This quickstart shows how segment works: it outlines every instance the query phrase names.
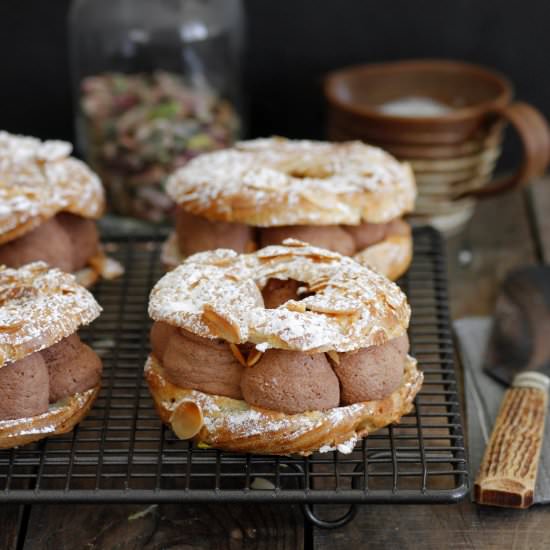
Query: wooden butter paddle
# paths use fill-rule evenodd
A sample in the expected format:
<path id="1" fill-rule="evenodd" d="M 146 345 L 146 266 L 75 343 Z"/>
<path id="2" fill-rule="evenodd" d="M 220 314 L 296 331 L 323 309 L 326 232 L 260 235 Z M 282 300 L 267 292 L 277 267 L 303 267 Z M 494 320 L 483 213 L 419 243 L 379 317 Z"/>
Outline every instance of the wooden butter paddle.
<path id="1" fill-rule="evenodd" d="M 475 482 L 474 497 L 479 504 L 519 508 L 527 508 L 532 504 L 543 438 L 544 426 L 548 403 L 548 390 L 550 386 L 550 294 L 550 266 L 538 266 L 525 268 L 512 272 L 503 283 L 497 300 L 493 327 L 489 343 L 485 368 L 488 373 L 499 380 L 511 386 L 505 394 Z"/>

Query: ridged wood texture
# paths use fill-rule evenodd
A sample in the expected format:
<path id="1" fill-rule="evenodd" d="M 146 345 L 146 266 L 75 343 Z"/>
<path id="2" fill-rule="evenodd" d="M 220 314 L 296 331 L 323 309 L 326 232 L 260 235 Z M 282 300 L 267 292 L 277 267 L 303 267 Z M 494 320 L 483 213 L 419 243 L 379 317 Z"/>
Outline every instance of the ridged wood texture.
<path id="1" fill-rule="evenodd" d="M 506 392 L 490 439 L 485 452 L 475 484 L 474 493 L 476 501 L 481 504 L 517 508 L 527 508 L 532 504 L 540 454 L 548 397 L 547 392 L 533 388 L 517 388 L 513 387 Z"/>

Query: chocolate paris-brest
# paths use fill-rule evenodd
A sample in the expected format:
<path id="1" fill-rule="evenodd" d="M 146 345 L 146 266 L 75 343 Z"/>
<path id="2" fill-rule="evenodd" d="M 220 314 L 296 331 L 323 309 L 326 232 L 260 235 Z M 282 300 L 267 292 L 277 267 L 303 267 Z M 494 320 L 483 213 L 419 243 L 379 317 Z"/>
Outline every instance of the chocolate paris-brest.
<path id="1" fill-rule="evenodd" d="M 102 364 L 100 359 L 94 351 L 80 340 L 79 336 L 75 333 L 40 352 L 47 366 L 49 377 L 49 402 L 53 403 L 64 397 L 85 391 L 98 385 L 101 378 Z"/>
<path id="2" fill-rule="evenodd" d="M 39 415 L 47 411 L 49 390 L 48 372 L 45 362 L 40 353 L 34 353 L 24 358 L 0 368 L 0 421 Z"/>
<path id="3" fill-rule="evenodd" d="M 401 384 L 406 356 L 409 346 L 407 334 L 391 340 L 380 346 L 372 346 L 355 351 L 339 354 L 339 364 L 333 364 L 334 370 L 340 381 L 342 403 L 346 405 L 361 402 L 380 399 L 390 394 Z"/>
<path id="4" fill-rule="evenodd" d="M 315 246 L 328 249 L 346 256 L 354 255 L 355 249 L 355 244 L 353 238 L 339 226 L 283 226 L 277 227 L 262 228 L 260 231 L 260 241 L 261 247 L 280 244 L 287 238 L 297 239 Z"/>
<path id="5" fill-rule="evenodd" d="M 262 295 L 264 302 L 265 308 L 270 309 L 274 309 L 290 300 L 298 300 L 298 288 L 308 285 L 292 279 L 284 280 L 273 278 L 269 278 L 266 285 L 262 290 Z"/>
<path id="6" fill-rule="evenodd" d="M 302 352 L 268 349 L 258 363 L 252 367 L 244 370 L 241 382 L 241 387 L 244 398 L 249 404 L 259 407 L 283 412 L 291 414 L 314 410 L 323 410 L 339 406 L 340 392 L 338 380 L 323 352 L 310 355 Z"/>
<path id="7" fill-rule="evenodd" d="M 79 216 L 68 213 L 59 213 L 56 218 L 68 235 L 72 244 L 72 271 L 77 271 L 85 267 L 89 259 L 97 254 L 99 250 L 99 235 L 96 223 L 94 220 L 83 218 Z"/>
<path id="8" fill-rule="evenodd" d="M 37 260 L 42 260 L 52 267 L 56 267 L 66 272 L 71 272 L 73 266 L 71 249 L 72 249 L 71 241 L 68 235 L 56 218 L 51 218 L 21 237 L 0 246 L 0 263 L 8 266 L 17 268 Z"/>
<path id="9" fill-rule="evenodd" d="M 251 228 L 243 224 L 212 221 L 186 212 L 178 207 L 176 214 L 176 231 L 181 254 L 188 256 L 198 252 L 220 248 L 227 248 L 232 249 L 240 253 L 249 251 L 254 248 L 253 243 L 253 234 Z"/>
<path id="10" fill-rule="evenodd" d="M 199 390 L 207 393 L 242 399 L 240 384 L 243 367 L 237 360 L 231 351 L 227 342 L 219 340 L 200 337 L 181 329 L 169 337 L 167 346 L 162 357 L 162 361 L 166 378 L 171 382 L 179 387 Z M 153 344 L 153 350 L 159 346 Z"/>

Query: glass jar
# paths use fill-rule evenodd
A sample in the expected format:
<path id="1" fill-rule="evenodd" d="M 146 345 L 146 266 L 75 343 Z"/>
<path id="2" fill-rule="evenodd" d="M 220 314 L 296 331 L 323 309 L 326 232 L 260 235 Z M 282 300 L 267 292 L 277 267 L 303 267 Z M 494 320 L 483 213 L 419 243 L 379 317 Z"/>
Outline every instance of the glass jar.
<path id="1" fill-rule="evenodd" d="M 118 213 L 157 222 L 166 221 L 172 205 L 162 189 L 167 176 L 197 154 L 229 146 L 241 135 L 240 67 L 242 54 L 243 14 L 241 0 L 75 0 L 69 18 L 74 93 L 77 109 L 77 144 L 82 154 L 102 178 L 108 194 L 110 209 Z"/>

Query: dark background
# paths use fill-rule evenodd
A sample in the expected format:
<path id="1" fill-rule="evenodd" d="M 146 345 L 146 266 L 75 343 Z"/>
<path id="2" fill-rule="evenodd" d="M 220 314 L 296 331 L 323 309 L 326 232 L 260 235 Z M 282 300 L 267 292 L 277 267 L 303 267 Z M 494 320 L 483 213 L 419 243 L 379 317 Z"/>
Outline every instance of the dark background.
<path id="1" fill-rule="evenodd" d="M 550 74 L 548 59 L 550 51 L 550 3 L 546 0 L 385 0 L 247 0 L 246 4 L 248 19 L 248 42 L 245 83 L 250 100 L 250 135 L 278 134 L 293 137 L 322 137 L 323 121 L 322 76 L 329 70 L 354 63 L 416 57 L 451 57 L 480 63 L 496 68 L 509 76 L 516 85 L 517 96 L 538 106 L 546 115 L 550 115 Z M 70 0 L 0 0 L 0 129 L 40 136 L 73 139 L 72 111 L 67 54 L 66 18 Z"/>

